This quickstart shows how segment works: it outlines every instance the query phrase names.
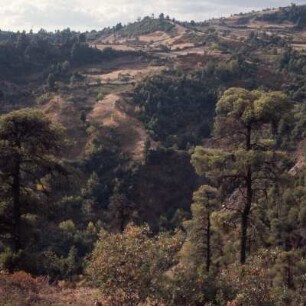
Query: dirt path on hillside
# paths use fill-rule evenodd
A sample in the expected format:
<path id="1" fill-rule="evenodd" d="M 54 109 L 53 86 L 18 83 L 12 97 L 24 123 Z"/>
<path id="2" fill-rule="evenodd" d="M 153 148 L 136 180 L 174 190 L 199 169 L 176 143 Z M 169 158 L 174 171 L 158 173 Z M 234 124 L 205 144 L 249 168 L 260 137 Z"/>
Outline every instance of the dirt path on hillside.
<path id="1" fill-rule="evenodd" d="M 175 36 L 170 38 L 166 41 L 164 42 L 168 45 L 171 46 L 172 51 L 173 50 L 180 48 L 183 48 L 187 46 L 191 47 L 195 45 L 194 44 L 183 40 L 184 35 L 187 33 L 187 29 L 184 27 L 180 25 L 176 24 L 174 24 L 175 26 L 176 34 Z"/>
<path id="2" fill-rule="evenodd" d="M 148 34 L 139 36 L 139 40 L 148 43 L 158 43 L 164 42 L 169 39 L 170 39 L 170 35 L 162 31 L 158 31 Z"/>
<path id="3" fill-rule="evenodd" d="M 94 122 L 102 128 L 105 127 L 110 127 L 115 128 L 122 151 L 130 156 L 133 160 L 140 161 L 144 159 L 144 149 L 147 136 L 143 123 L 140 121 L 133 115 L 134 109 L 128 102 L 119 95 L 115 94 L 109 94 L 102 100 L 97 102 L 88 116 L 89 122 Z"/>

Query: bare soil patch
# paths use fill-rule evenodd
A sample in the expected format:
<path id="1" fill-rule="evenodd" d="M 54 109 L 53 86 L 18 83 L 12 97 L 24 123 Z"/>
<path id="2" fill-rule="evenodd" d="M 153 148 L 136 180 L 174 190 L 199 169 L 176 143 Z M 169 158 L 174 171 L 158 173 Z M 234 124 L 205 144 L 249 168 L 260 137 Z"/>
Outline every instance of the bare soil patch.
<path id="1" fill-rule="evenodd" d="M 144 76 L 152 73 L 156 73 L 160 72 L 163 68 L 162 66 L 148 66 L 144 68 L 128 69 L 130 68 L 115 70 L 111 72 L 103 74 L 87 75 L 89 82 L 93 82 L 98 80 L 96 79 L 99 79 L 105 82 L 109 81 L 122 80 L 128 80 L 140 78 Z"/>

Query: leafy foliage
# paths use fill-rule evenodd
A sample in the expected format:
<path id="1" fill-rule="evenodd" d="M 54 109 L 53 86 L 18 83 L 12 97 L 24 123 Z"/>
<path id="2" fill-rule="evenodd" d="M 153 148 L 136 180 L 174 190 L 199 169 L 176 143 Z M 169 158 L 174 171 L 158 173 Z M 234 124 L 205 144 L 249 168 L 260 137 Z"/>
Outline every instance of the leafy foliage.
<path id="1" fill-rule="evenodd" d="M 139 228 L 131 225 L 126 228 L 123 234 L 110 234 L 106 232 L 102 232 L 99 240 L 92 254 L 87 270 L 93 283 L 97 285 L 101 289 L 102 293 L 108 296 L 110 305 L 121 303 L 125 305 L 135 305 L 145 301 L 150 297 L 158 295 L 158 290 L 160 290 L 161 282 L 165 276 L 164 273 L 169 270 L 175 262 L 175 255 L 181 243 L 179 237 L 171 237 L 162 234 L 152 238 L 148 237 L 149 231 L 148 227 Z"/>

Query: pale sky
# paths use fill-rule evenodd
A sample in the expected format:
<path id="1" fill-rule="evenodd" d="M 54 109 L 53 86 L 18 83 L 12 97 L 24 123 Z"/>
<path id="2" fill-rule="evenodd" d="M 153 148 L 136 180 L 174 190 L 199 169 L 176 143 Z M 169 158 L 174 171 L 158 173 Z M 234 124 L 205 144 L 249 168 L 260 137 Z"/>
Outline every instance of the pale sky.
<path id="1" fill-rule="evenodd" d="M 293 2 L 297 4 L 306 4 L 306 0 L 298 0 L 294 1 L 290 0 L 254 0 L 250 1 L 246 0 L 177 0 L 120 0 L 0 0 L 0 29 L 5 30 L 28 30 L 32 29 L 36 31 L 42 28 L 51 31 L 69 27 L 74 30 L 78 30 L 82 31 L 95 29 L 98 30 L 108 26 L 112 26 L 119 22 L 126 23 L 135 21 L 139 17 L 144 17 L 153 13 L 157 15 L 162 12 L 181 21 L 190 20 L 202 21 L 214 17 L 224 17 L 236 13 L 262 9 L 269 7 L 276 7 L 289 5 Z"/>

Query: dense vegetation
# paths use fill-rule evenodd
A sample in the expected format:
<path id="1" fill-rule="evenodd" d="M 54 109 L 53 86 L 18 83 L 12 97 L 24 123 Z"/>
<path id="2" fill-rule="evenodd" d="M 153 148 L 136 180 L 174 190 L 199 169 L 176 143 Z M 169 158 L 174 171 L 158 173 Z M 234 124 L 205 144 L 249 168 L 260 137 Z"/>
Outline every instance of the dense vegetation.
<path id="1" fill-rule="evenodd" d="M 52 74 L 56 78 L 61 78 L 71 74 L 71 69 L 85 64 L 96 63 L 122 55 L 122 52 L 107 49 L 102 51 L 94 48 L 90 48 L 86 41 L 86 34 L 72 32 L 68 28 L 67 30 L 59 31 L 55 33 L 51 33 L 41 30 L 37 33 L 28 33 L 24 32 L 18 33 L 12 33 L 0 32 L 0 80 L 7 79 L 19 79 L 23 76 L 35 73 L 39 73 L 39 78 L 46 79 Z"/>
<path id="2" fill-rule="evenodd" d="M 122 23 L 119 23 L 115 26 L 111 28 L 105 28 L 101 31 L 97 32 L 98 31 L 93 31 L 87 35 L 89 39 L 94 39 L 95 37 L 99 37 L 99 35 L 103 35 L 114 34 L 121 36 L 133 37 L 137 37 L 141 35 L 149 34 L 158 31 L 163 31 L 167 33 L 171 33 L 175 26 L 170 20 L 169 16 L 165 16 L 163 13 L 159 15 L 159 18 L 154 18 L 154 15 L 150 16 L 147 16 L 143 18 L 138 18 L 137 22 L 129 23 L 126 25 L 122 25 Z"/>
<path id="3" fill-rule="evenodd" d="M 124 35 L 142 35 L 158 31 L 170 32 L 174 27 L 174 25 L 173 24 L 169 22 L 169 18 L 168 17 L 167 21 L 161 13 L 159 19 L 148 17 L 143 18 L 140 22 L 131 23 L 124 27 L 117 26 L 116 30 L 120 29 L 119 33 L 121 33 Z"/>
<path id="4" fill-rule="evenodd" d="M 87 305 L 95 298 L 105 305 L 181 305 L 274 306 L 306 304 L 306 197 L 305 174 L 306 96 L 306 54 L 304 49 L 296 48 L 286 35 L 244 28 L 247 34 L 239 38 L 225 28 L 223 20 L 220 28 L 192 22 L 178 41 L 188 38 L 205 52 L 195 54 L 177 53 L 169 48 L 164 54 L 133 51 L 100 50 L 87 44 L 99 32 L 82 34 L 67 30 L 55 32 L 22 33 L 0 32 L 0 305 L 65 305 L 72 302 L 51 297 L 49 292 L 60 297 L 64 286 L 76 294 L 75 305 Z M 104 29 L 100 34 L 120 35 L 128 39 L 161 30 L 174 36 L 177 23 L 162 14 L 157 18 L 148 17 L 128 25 Z M 289 34 L 300 35 L 303 27 L 304 7 L 294 6 L 261 15 L 251 14 L 247 18 L 278 23 L 291 20 L 296 26 Z M 129 69 L 134 65 L 150 72 L 135 78 Z M 94 296 L 76 296 L 83 289 Z"/>
<path id="5" fill-rule="evenodd" d="M 190 78 L 184 75 L 174 77 L 169 74 L 153 77 L 142 82 L 135 90 L 135 103 L 139 104 L 143 110 L 142 117 L 150 134 L 154 140 L 159 140 L 167 147 L 175 145 L 180 149 L 185 149 L 189 146 L 199 144 L 202 139 L 210 135 L 215 102 L 216 102 L 216 94 L 213 88 L 209 88 L 204 82 L 197 79 Z"/>
<path id="6" fill-rule="evenodd" d="M 305 28 L 306 24 L 306 6 L 298 6 L 294 4 L 293 3 L 290 7 L 282 8 L 281 8 L 280 12 L 276 12 L 267 14 L 265 14 L 262 16 L 258 17 L 258 19 L 275 23 L 281 23 L 286 21 L 290 21 L 295 24 L 296 28 Z"/>

